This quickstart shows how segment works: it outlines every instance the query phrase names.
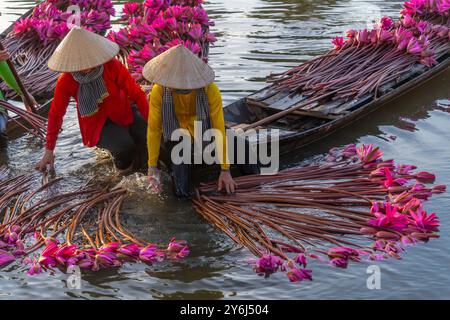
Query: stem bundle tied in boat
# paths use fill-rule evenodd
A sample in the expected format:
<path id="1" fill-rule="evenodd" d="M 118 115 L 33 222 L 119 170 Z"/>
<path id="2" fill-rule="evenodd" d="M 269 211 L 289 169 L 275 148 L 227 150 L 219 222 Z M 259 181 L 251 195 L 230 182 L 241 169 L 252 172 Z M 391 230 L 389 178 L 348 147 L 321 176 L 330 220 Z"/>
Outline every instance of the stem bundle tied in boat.
<path id="1" fill-rule="evenodd" d="M 7 168 L 0 168 L 0 268 L 18 259 L 22 259 L 31 265 L 28 274 L 36 274 L 48 269 L 59 268 L 63 270 L 72 265 L 95 271 L 103 268 L 118 267 L 127 262 L 141 262 L 152 264 L 165 259 L 175 259 L 184 258 L 190 251 L 185 242 L 172 238 L 168 246 L 162 246 L 139 239 L 124 227 L 121 222 L 121 207 L 127 196 L 126 190 L 121 188 L 103 189 L 87 186 L 71 192 L 65 193 L 56 192 L 52 187 L 61 182 L 61 178 L 45 182 L 41 187 L 34 187 L 36 177 L 28 175 L 12 176 Z"/>
<path id="2" fill-rule="evenodd" d="M 411 73 L 415 67 L 422 65 L 426 67 L 431 67 L 436 64 L 436 60 L 449 53 L 450 47 L 450 24 L 449 20 L 450 8 L 449 1 L 433 1 L 416 0 L 406 3 L 399 20 L 395 22 L 387 17 L 383 17 L 379 23 L 371 30 L 350 30 L 346 32 L 347 40 L 340 36 L 333 39 L 334 49 L 327 53 L 282 73 L 269 75 L 268 82 L 272 84 L 266 91 L 271 95 L 287 93 L 292 97 L 302 96 L 294 106 L 245 126 L 245 129 L 255 128 L 278 120 L 299 110 L 307 111 L 315 107 L 317 103 L 322 104 L 333 101 L 345 102 L 370 97 L 377 99 L 385 87 L 397 82 L 401 83 L 402 77 Z"/>
<path id="3" fill-rule="evenodd" d="M 110 19 L 115 13 L 111 0 L 45 0 L 33 9 L 30 15 L 19 20 L 15 23 L 13 29 L 2 42 L 10 53 L 18 73 L 23 81 L 25 86 L 34 97 L 47 99 L 52 96 L 59 74 L 48 69 L 47 62 L 60 42 L 69 31 L 69 27 L 79 22 L 82 27 L 102 35 L 111 27 Z M 7 93 L 7 98 L 13 98 L 17 95 L 4 84 L 1 84 L 0 89 Z M 78 6 L 79 12 L 66 11 L 72 5 Z"/>
<path id="4" fill-rule="evenodd" d="M 349 261 L 380 260 L 390 257 L 399 258 L 405 246 L 437 237 L 438 219 L 434 213 L 428 214 L 423 207 L 423 202 L 436 193 L 445 192 L 445 186 L 427 187 L 423 184 L 434 181 L 434 175 L 426 172 L 416 172 L 413 165 L 397 165 L 391 160 L 384 161 L 380 150 L 370 145 L 363 145 L 358 148 L 354 144 L 341 149 L 332 149 L 325 162 L 285 170 L 271 176 L 255 175 L 236 178 L 238 189 L 234 195 L 217 194 L 215 184 L 203 184 L 197 189 L 194 204 L 196 212 L 228 235 L 234 242 L 247 248 L 258 258 L 254 261 L 255 272 L 266 275 L 281 270 L 286 271 L 291 281 L 312 280 L 311 270 L 305 268 L 310 258 L 339 267 L 346 267 Z"/>
<path id="5" fill-rule="evenodd" d="M 45 141 L 46 127 L 46 119 L 38 114 L 30 112 L 19 107 L 13 105 L 5 101 L 0 100 L 0 106 L 8 111 L 8 117 L 12 124 L 36 137 L 42 141 Z M 17 116 L 11 116 L 11 114 L 15 115 Z"/>

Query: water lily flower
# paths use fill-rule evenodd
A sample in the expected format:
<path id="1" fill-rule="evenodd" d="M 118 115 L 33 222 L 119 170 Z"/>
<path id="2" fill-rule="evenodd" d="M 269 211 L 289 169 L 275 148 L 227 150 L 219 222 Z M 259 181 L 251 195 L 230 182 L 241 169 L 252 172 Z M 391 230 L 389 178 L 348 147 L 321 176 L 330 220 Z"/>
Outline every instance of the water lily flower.
<path id="1" fill-rule="evenodd" d="M 180 251 L 186 246 L 186 242 L 184 241 L 177 241 L 175 237 L 173 238 L 172 238 L 167 248 L 167 251 L 170 252 L 174 252 L 176 253 Z"/>
<path id="2" fill-rule="evenodd" d="M 446 185 L 436 185 L 438 186 L 433 186 L 432 189 L 432 193 L 437 194 L 443 193 L 446 192 Z"/>
<path id="3" fill-rule="evenodd" d="M 407 245 L 412 245 L 417 243 L 417 242 L 414 238 L 410 236 L 405 236 L 405 235 L 401 237 L 401 240 L 402 244 L 406 246 Z"/>
<path id="4" fill-rule="evenodd" d="M 417 167 L 413 165 L 409 165 L 401 164 L 396 167 L 396 169 L 397 173 L 403 175 L 408 175 L 412 172 L 410 171 L 417 169 Z"/>
<path id="5" fill-rule="evenodd" d="M 35 259 L 33 260 L 32 260 L 30 269 L 28 270 L 27 274 L 31 276 L 34 275 L 42 273 L 43 271 L 42 267 L 39 262 Z"/>
<path id="6" fill-rule="evenodd" d="M 122 265 L 122 264 L 115 253 L 111 252 L 102 252 L 97 254 L 95 257 L 94 266 L 97 265 L 100 267 L 108 268 L 109 267 L 118 267 Z"/>
<path id="7" fill-rule="evenodd" d="M 432 213 L 428 215 L 426 211 L 422 210 L 422 208 L 420 208 L 415 211 L 410 210 L 410 214 L 411 218 L 410 220 L 411 224 L 419 230 L 425 232 L 429 232 L 438 231 L 439 224 L 439 220 L 435 213 Z"/>
<path id="8" fill-rule="evenodd" d="M 359 256 L 359 252 L 357 250 L 347 247 L 337 247 L 329 249 L 327 253 L 330 258 L 342 258 L 347 259 L 351 257 L 355 257 Z"/>
<path id="9" fill-rule="evenodd" d="M 307 269 L 293 268 L 287 272 L 287 275 L 290 281 L 293 282 L 299 282 L 305 280 L 312 280 L 312 270 Z"/>
<path id="10" fill-rule="evenodd" d="M 190 30 L 188 34 L 194 41 L 198 41 L 198 40 L 202 39 L 203 35 L 203 31 L 201 25 L 197 24 L 193 24 L 195 25 L 192 25 Z"/>
<path id="11" fill-rule="evenodd" d="M 336 267 L 343 268 L 347 268 L 348 264 L 348 259 L 344 258 L 334 258 L 330 260 L 330 264 Z"/>
<path id="12" fill-rule="evenodd" d="M 376 219 L 369 220 L 369 225 L 383 227 L 398 231 L 401 231 L 407 227 L 408 223 L 407 216 L 398 212 L 398 206 L 392 204 L 388 202 L 385 202 L 384 213 L 378 212 L 372 213 L 375 215 Z"/>
<path id="13" fill-rule="evenodd" d="M 186 246 L 176 254 L 175 258 L 177 258 L 181 259 L 186 257 L 190 252 L 189 248 L 190 247 Z"/>
<path id="14" fill-rule="evenodd" d="M 12 254 L 8 252 L 1 249 L 0 250 L 0 268 L 5 266 L 9 264 L 14 261 L 15 261 L 15 256 Z"/>
<path id="15" fill-rule="evenodd" d="M 261 257 L 255 260 L 254 271 L 259 274 L 263 274 L 268 275 L 277 272 L 284 265 L 283 260 L 276 256 L 270 254 L 266 254 Z"/>
<path id="16" fill-rule="evenodd" d="M 387 259 L 386 255 L 377 253 L 375 253 L 370 255 L 369 259 L 373 261 L 380 261 L 385 260 Z"/>
<path id="17" fill-rule="evenodd" d="M 362 163 L 370 163 L 375 161 L 382 157 L 383 153 L 381 151 L 378 147 L 374 148 L 372 144 L 366 145 L 364 144 L 357 148 L 357 153 Z"/>
<path id="18" fill-rule="evenodd" d="M 298 254 L 295 258 L 294 261 L 301 266 L 306 267 L 307 265 L 307 260 L 304 254 L 302 253 Z"/>
<path id="19" fill-rule="evenodd" d="M 158 253 L 156 244 L 150 244 L 140 250 L 139 257 L 140 260 L 146 263 L 151 264 L 155 262 L 161 257 L 161 253 Z"/>
<path id="20" fill-rule="evenodd" d="M 343 46 L 345 42 L 344 38 L 339 36 L 337 36 L 332 40 L 332 44 L 333 44 L 335 49 L 341 49 Z"/>
<path id="21" fill-rule="evenodd" d="M 67 260 L 73 256 L 77 250 L 78 249 L 77 245 L 73 244 L 74 245 L 63 244 L 54 254 L 54 258 L 55 258 L 57 262 L 63 265 L 66 264 Z"/>
<path id="22" fill-rule="evenodd" d="M 418 172 L 415 176 L 416 179 L 421 182 L 426 183 L 430 183 L 434 182 L 436 178 L 434 174 L 424 171 L 422 172 Z"/>
<path id="23" fill-rule="evenodd" d="M 381 27 L 384 30 L 389 30 L 394 26 L 394 22 L 393 21 L 390 17 L 385 16 L 383 17 L 382 17 L 380 21 Z"/>
<path id="24" fill-rule="evenodd" d="M 411 38 L 409 42 L 408 43 L 407 48 L 407 52 L 410 54 L 420 54 L 423 50 L 423 49 L 419 42 L 416 38 Z"/>
<path id="25" fill-rule="evenodd" d="M 422 206 L 422 202 L 418 199 L 417 198 L 413 198 L 401 207 L 401 211 L 403 214 L 408 213 L 412 210 L 413 211 L 415 211 Z"/>

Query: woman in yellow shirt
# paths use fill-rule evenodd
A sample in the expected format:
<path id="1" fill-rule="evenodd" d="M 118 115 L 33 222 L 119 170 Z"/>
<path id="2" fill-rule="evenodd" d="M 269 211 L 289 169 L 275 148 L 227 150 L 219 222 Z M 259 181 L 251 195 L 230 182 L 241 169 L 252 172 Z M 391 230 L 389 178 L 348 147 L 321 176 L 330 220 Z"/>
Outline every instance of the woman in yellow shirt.
<path id="1" fill-rule="evenodd" d="M 171 141 L 172 135 L 176 129 L 184 129 L 197 141 L 202 141 L 202 137 L 197 137 L 195 123 L 201 125 L 202 133 L 209 129 L 215 129 L 220 133 L 216 137 L 217 157 L 220 161 L 221 171 L 218 181 L 218 191 L 224 189 L 229 193 L 234 192 L 236 185 L 229 171 L 229 163 L 227 159 L 227 148 L 225 127 L 221 94 L 216 84 L 213 83 L 214 77 L 214 72 L 209 66 L 183 46 L 179 45 L 170 49 L 152 60 L 145 66 L 143 74 L 145 78 L 154 84 L 150 97 L 150 104 L 147 139 L 149 158 L 149 179 L 154 186 L 158 186 L 160 174 L 157 165 L 160 155 L 170 164 L 175 196 L 182 198 L 190 197 L 190 163 L 178 163 L 172 159 L 167 159 L 173 148 L 181 141 Z"/>

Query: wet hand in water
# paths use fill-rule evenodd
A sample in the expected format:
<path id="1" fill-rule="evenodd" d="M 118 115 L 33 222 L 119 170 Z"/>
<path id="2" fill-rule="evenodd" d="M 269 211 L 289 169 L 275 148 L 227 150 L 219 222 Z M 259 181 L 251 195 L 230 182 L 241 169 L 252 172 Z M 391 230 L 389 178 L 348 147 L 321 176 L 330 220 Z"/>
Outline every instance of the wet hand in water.
<path id="1" fill-rule="evenodd" d="M 27 109 L 28 110 L 32 110 L 33 106 L 35 108 L 39 106 L 35 99 L 31 94 L 27 93 L 25 94 L 28 94 L 30 100 L 30 104 L 27 103 L 26 99 L 23 99 L 23 101 Z"/>
<path id="2" fill-rule="evenodd" d="M 155 194 L 158 194 L 162 192 L 161 179 L 161 175 L 160 170 L 154 167 L 150 167 L 148 171 L 148 187 L 147 187 L 149 191 Z"/>
<path id="3" fill-rule="evenodd" d="M 42 159 L 36 164 L 35 169 L 42 172 L 47 172 L 47 171 L 51 173 L 54 172 L 54 161 L 55 159 L 53 151 L 49 150 L 46 150 L 44 155 Z"/>
<path id="4" fill-rule="evenodd" d="M 234 193 L 235 189 L 237 188 L 237 184 L 236 183 L 233 179 L 229 171 L 221 171 L 221 173 L 218 180 L 218 191 L 220 191 L 224 188 L 227 192 L 229 194 Z"/>

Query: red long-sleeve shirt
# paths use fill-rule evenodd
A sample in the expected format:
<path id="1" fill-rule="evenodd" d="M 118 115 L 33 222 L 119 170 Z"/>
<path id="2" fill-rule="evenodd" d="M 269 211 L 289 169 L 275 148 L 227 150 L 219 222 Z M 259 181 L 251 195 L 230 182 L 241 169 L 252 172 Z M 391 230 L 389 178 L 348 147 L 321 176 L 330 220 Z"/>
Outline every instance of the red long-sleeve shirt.
<path id="1" fill-rule="evenodd" d="M 131 76 L 125 66 L 116 59 L 112 60 L 104 64 L 104 72 L 103 77 L 109 96 L 99 105 L 99 109 L 97 113 L 88 117 L 82 117 L 77 109 L 78 118 L 83 144 L 89 147 L 96 146 L 99 140 L 101 131 L 108 117 L 113 122 L 119 125 L 126 127 L 130 125 L 133 121 L 133 115 L 129 100 L 136 102 L 138 108 L 144 119 L 148 119 L 149 104 L 146 95 Z M 60 131 L 67 108 L 72 96 L 78 104 L 77 91 L 78 93 L 78 84 L 70 73 L 63 73 L 57 81 L 53 102 L 50 108 L 48 119 L 46 143 L 46 148 L 52 150 L 55 148 L 58 135 Z"/>

